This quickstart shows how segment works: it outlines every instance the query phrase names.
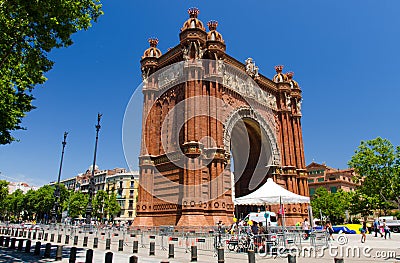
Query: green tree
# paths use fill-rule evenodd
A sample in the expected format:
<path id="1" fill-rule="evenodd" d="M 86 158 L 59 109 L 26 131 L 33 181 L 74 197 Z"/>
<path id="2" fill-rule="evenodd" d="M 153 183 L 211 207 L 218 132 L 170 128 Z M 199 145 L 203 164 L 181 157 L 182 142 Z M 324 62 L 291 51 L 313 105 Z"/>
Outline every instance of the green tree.
<path id="1" fill-rule="evenodd" d="M 45 214 L 49 219 L 50 215 L 50 212 L 53 207 L 55 199 L 54 198 L 54 187 L 47 185 L 40 187 L 39 189 L 35 191 L 34 202 L 35 200 L 35 206 L 34 204 L 36 216 L 39 219 L 45 219 Z"/>
<path id="2" fill-rule="evenodd" d="M 92 21 L 96 21 L 102 14 L 100 0 L 82 0 L 78 1 L 64 0 L 45 0 L 41 1 L 33 0 L 0 0 L 0 114 L 0 144 L 8 144 L 16 139 L 10 134 L 14 130 L 23 129 L 20 122 L 27 112 L 31 111 L 34 107 L 31 103 L 34 98 L 32 94 L 33 88 L 38 84 L 43 84 L 46 80 L 44 73 L 52 69 L 53 63 L 47 56 L 53 48 L 69 47 L 73 42 L 71 36 L 78 31 L 89 29 Z"/>
<path id="3" fill-rule="evenodd" d="M 8 206 L 8 211 L 18 220 L 20 217 L 21 212 L 24 210 L 24 195 L 22 191 L 23 190 L 18 189 L 9 195 Z"/>
<path id="4" fill-rule="evenodd" d="M 23 205 L 25 216 L 26 214 L 25 218 L 29 220 L 33 219 L 33 215 L 35 214 L 36 193 L 36 191 L 32 190 L 28 190 L 26 194 L 24 196 L 24 203 Z"/>
<path id="5" fill-rule="evenodd" d="M 8 194 L 8 188 L 9 182 L 8 182 L 4 180 L 0 180 L 0 201 L 1 203 Z"/>
<path id="6" fill-rule="evenodd" d="M 361 142 L 351 159 L 348 163 L 350 167 L 354 168 L 358 176 L 354 179 L 358 180 L 362 180 L 362 184 L 359 190 L 361 194 L 369 198 L 375 199 L 378 197 L 379 201 L 378 203 L 380 209 L 386 210 L 392 207 L 400 208 L 400 146 L 394 147 L 393 144 L 388 140 L 379 137 L 375 139 Z"/>
<path id="7" fill-rule="evenodd" d="M 351 198 L 350 199 L 351 193 L 345 192 L 341 190 L 335 193 L 330 193 L 324 187 L 317 188 L 315 193 L 311 199 L 311 203 L 313 211 L 315 217 L 319 217 L 320 210 L 323 215 L 328 217 L 333 224 L 343 222 L 346 217 L 346 210 L 349 210 L 350 206 Z"/>
<path id="8" fill-rule="evenodd" d="M 107 192 L 103 190 L 98 190 L 93 200 L 93 208 L 94 216 L 100 219 L 102 221 L 105 215 L 105 208 L 108 198 L 109 198 Z"/>
<path id="9" fill-rule="evenodd" d="M 357 189 L 353 194 L 351 197 L 350 208 L 350 213 L 353 215 L 360 215 L 364 217 L 364 221 L 369 215 L 373 214 L 374 209 L 376 209 L 379 205 L 379 197 L 377 194 L 368 196 L 368 195 L 363 194 L 360 190 L 361 189 Z"/>
<path id="10" fill-rule="evenodd" d="M 72 218 L 77 218 L 80 216 L 84 216 L 88 201 L 88 195 L 86 195 L 79 191 L 78 191 L 71 194 L 69 200 L 69 216 Z"/>
<path id="11" fill-rule="evenodd" d="M 106 207 L 105 209 L 107 214 L 112 221 L 114 217 L 114 216 L 120 212 L 121 208 L 118 202 L 117 203 L 116 195 L 115 193 L 111 193 L 108 198 L 108 199 L 106 203 Z"/>

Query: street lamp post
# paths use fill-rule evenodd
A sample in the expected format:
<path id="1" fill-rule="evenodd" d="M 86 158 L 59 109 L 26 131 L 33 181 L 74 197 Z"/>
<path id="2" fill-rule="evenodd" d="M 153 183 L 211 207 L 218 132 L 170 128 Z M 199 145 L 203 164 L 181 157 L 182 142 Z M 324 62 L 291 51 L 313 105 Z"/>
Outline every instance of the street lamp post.
<path id="1" fill-rule="evenodd" d="M 100 121 L 102 116 L 102 114 L 98 113 L 98 121 L 96 127 L 96 137 L 95 144 L 94 157 L 92 169 L 92 173 L 90 177 L 89 183 L 89 187 L 88 191 L 89 195 L 88 204 L 86 210 L 86 224 L 89 225 L 91 224 L 92 210 L 93 212 L 92 201 L 94 192 L 95 184 L 94 177 L 96 162 L 97 147 L 98 141 L 98 134 L 101 127 L 100 125 Z"/>
<path id="2" fill-rule="evenodd" d="M 60 196 L 60 186 L 59 188 L 61 174 L 63 161 L 64 154 L 64 150 L 66 145 L 66 140 L 68 133 L 66 132 L 64 132 L 64 139 L 62 143 L 62 152 L 61 157 L 59 170 L 57 183 L 55 186 L 54 196 L 55 200 L 53 208 L 51 212 L 52 218 L 52 223 L 56 223 L 57 219 L 57 214 Z"/>

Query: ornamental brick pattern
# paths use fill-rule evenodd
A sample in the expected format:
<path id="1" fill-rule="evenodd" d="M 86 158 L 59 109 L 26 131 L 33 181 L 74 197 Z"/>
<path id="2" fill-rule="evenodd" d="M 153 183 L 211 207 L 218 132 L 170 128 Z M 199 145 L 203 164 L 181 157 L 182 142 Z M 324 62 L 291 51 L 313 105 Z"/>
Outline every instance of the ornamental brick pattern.
<path id="1" fill-rule="evenodd" d="M 144 81 L 143 92 L 143 122 L 141 152 L 139 157 L 140 181 L 136 218 L 133 224 L 146 226 L 163 225 L 196 226 L 213 225 L 220 220 L 228 225 L 232 223 L 234 207 L 231 195 L 242 196 L 255 190 L 271 176 L 276 182 L 294 193 L 308 196 L 307 176 L 305 165 L 301 127 L 301 91 L 297 82 L 293 80 L 293 73 L 282 73 L 283 66 L 276 66 L 277 73 L 272 80 L 258 73 L 258 69 L 250 58 L 244 64 L 225 53 L 226 46 L 221 34 L 217 30 L 218 23 L 214 20 L 208 23 L 209 33 L 198 18 L 199 11 L 194 8 L 189 10 L 190 18 L 185 22 L 180 34 L 180 43 L 163 55 L 157 47 L 158 39 L 149 39 L 150 47 L 145 51 L 141 61 L 141 68 Z M 307 216 L 307 206 L 294 204 L 285 206 L 287 224 L 293 224 Z M 155 77 L 154 73 L 178 62 L 184 65 L 182 72 L 178 69 L 167 76 L 161 75 Z M 233 157 L 235 168 L 235 183 L 233 189 L 231 182 L 231 157 Z M 176 76 L 182 74 L 187 80 L 182 83 L 174 82 Z M 233 69 L 224 68 L 224 75 L 213 74 L 223 69 L 221 62 Z M 243 140 L 245 136 L 249 138 L 248 142 L 250 146 L 246 153 Z M 250 82 L 246 82 L 246 77 L 257 84 L 255 89 Z M 277 212 L 279 206 L 269 206 L 270 210 Z M 242 126 L 238 125 L 238 120 L 242 122 Z"/>

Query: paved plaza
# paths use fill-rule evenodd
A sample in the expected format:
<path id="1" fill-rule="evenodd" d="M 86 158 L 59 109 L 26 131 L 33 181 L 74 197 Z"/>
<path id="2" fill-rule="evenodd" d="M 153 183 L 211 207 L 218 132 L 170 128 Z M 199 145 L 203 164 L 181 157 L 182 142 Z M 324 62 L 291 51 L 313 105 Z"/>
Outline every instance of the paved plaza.
<path id="1" fill-rule="evenodd" d="M 392 238 L 386 240 L 380 237 L 376 238 L 369 234 L 365 243 L 360 243 L 360 235 L 335 235 L 335 240 L 329 242 L 329 247 L 322 250 L 314 251 L 307 250 L 307 246 L 297 253 L 297 262 L 302 263 L 327 262 L 334 262 L 334 257 L 343 257 L 345 262 L 400 262 L 400 234 L 392 234 Z M 149 256 L 149 245 L 145 247 L 139 246 L 139 253 L 135 255 L 139 257 L 139 262 L 191 262 L 191 252 L 181 248 L 175 248 L 175 257 L 172 259 L 168 259 L 168 250 L 162 250 L 160 246 L 156 246 L 155 256 Z M 53 242 L 51 258 L 47 259 L 29 253 L 19 252 L 15 249 L 5 248 L 0 248 L 0 262 L 54 262 L 56 247 L 57 243 Z M 117 252 L 117 244 L 112 244 L 111 249 L 113 253 L 113 262 L 120 263 L 125 262 L 127 263 L 132 255 L 132 247 L 124 248 L 124 252 Z M 248 256 L 244 253 L 229 252 L 225 249 L 225 262 L 248 262 Z M 213 251 L 198 249 L 198 262 L 217 262 L 218 260 Z M 256 262 L 288 262 L 287 257 L 274 257 L 256 253 Z M 106 250 L 99 246 L 99 249 L 94 249 L 94 262 L 104 262 Z M 76 262 L 85 262 L 86 248 L 82 248 L 80 244 L 78 244 L 77 258 Z M 63 258 L 61 262 L 69 262 L 69 253 L 71 246 L 66 245 L 63 250 Z M 44 246 L 47 242 L 43 241 L 41 255 L 44 255 Z M 347 243 L 342 246 L 338 243 Z"/>

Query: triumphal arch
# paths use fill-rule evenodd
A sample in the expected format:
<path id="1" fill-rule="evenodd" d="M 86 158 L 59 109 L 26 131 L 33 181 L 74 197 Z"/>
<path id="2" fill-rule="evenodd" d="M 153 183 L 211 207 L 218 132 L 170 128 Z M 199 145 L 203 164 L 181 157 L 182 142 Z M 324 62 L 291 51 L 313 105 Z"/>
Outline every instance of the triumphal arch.
<path id="1" fill-rule="evenodd" d="M 163 54 L 157 47 L 158 39 L 149 39 L 150 47 L 145 51 L 141 60 L 143 103 L 143 113 L 141 151 L 139 156 L 140 184 L 135 225 L 167 225 L 196 226 L 213 225 L 217 222 L 231 223 L 235 212 L 233 197 L 243 196 L 257 189 L 270 177 L 278 184 L 297 194 L 308 195 L 308 189 L 303 146 L 301 123 L 301 91 L 291 72 L 283 73 L 283 66 L 276 66 L 276 75 L 271 79 L 261 74 L 253 59 L 249 58 L 242 63 L 226 53 L 226 45 L 221 35 L 217 30 L 217 21 L 208 21 L 208 31 L 198 17 L 199 10 L 191 7 L 188 20 L 184 23 L 179 35 L 180 43 Z M 307 215 L 307 207 L 299 204 L 285 206 L 286 222 L 290 224 L 298 221 Z M 278 206 L 267 208 L 277 212 Z"/>

